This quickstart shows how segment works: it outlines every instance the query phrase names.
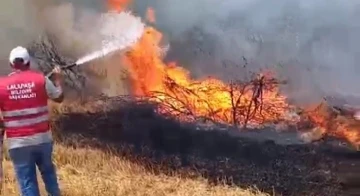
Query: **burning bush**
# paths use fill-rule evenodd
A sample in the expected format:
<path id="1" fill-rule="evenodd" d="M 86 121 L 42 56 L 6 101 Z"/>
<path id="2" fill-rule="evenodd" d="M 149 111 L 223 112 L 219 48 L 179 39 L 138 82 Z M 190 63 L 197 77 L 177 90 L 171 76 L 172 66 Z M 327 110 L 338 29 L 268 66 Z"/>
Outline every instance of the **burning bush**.
<path id="1" fill-rule="evenodd" d="M 158 109 L 158 113 L 174 116 L 183 121 L 197 121 L 200 119 L 212 122 L 230 124 L 245 127 L 249 126 L 262 127 L 266 125 L 281 123 L 288 125 L 295 125 L 299 128 L 305 129 L 312 129 L 311 135 L 312 139 L 319 139 L 326 135 L 330 135 L 346 139 L 356 147 L 360 144 L 360 135 L 358 130 L 353 127 L 360 123 L 353 120 L 352 116 L 334 115 L 330 105 L 322 103 L 313 110 L 309 108 L 302 109 L 302 114 L 297 114 L 293 111 L 301 111 L 298 107 L 288 104 L 286 96 L 279 93 L 279 85 L 286 83 L 277 79 L 271 71 L 255 74 L 247 80 L 240 80 L 231 82 L 228 84 L 214 78 L 209 78 L 201 80 L 192 80 L 189 76 L 189 72 L 173 63 L 168 65 L 164 64 L 161 58 L 161 48 L 159 48 L 159 44 L 162 34 L 153 28 L 148 28 L 146 32 L 138 43 L 124 56 L 123 60 L 128 67 L 132 86 L 133 94 L 137 96 L 142 96 L 147 98 L 160 104 Z M 346 120 L 339 121 L 338 117 Z M 336 126 L 328 126 L 331 124 L 336 124 Z"/>
<path id="2" fill-rule="evenodd" d="M 126 54 L 123 60 L 128 67 L 131 79 L 133 92 L 136 96 L 144 96 L 161 104 L 159 112 L 165 114 L 170 114 L 179 117 L 183 120 L 191 120 L 204 119 L 217 122 L 238 125 L 245 127 L 249 124 L 259 126 L 263 124 L 276 122 L 286 118 L 287 109 L 291 107 L 286 102 L 286 97 L 278 93 L 279 84 L 283 83 L 273 77 L 274 74 L 270 72 L 258 74 L 251 74 L 250 79 L 234 81 L 228 84 L 214 78 L 209 78 L 201 80 L 192 80 L 189 76 L 189 72 L 173 63 L 167 65 L 163 63 L 158 46 L 161 39 L 161 34 L 153 28 L 148 28 L 141 40 Z"/>
<path id="3" fill-rule="evenodd" d="M 280 93 L 279 87 L 286 82 L 277 79 L 275 74 L 270 70 L 253 73 L 246 80 L 241 79 L 227 83 L 213 77 L 197 80 L 191 79 L 189 71 L 173 63 L 165 64 L 163 60 L 163 49 L 161 45 L 162 33 L 152 27 L 147 27 L 140 40 L 123 55 L 117 57 L 119 64 L 125 65 L 129 79 L 131 95 L 137 100 L 145 100 L 157 103 L 156 111 L 162 115 L 186 122 L 203 122 L 213 124 L 224 124 L 234 126 L 238 128 L 261 127 L 277 124 L 289 126 L 295 126 L 300 130 L 314 130 L 306 136 L 310 140 L 319 139 L 327 135 L 345 138 L 357 148 L 360 143 L 360 135 L 357 128 L 359 123 L 350 116 L 337 112 L 329 104 L 321 104 L 314 109 L 308 108 L 301 109 L 288 103 L 286 95 Z M 47 72 L 51 67 L 48 62 L 62 65 L 67 64 L 69 60 L 60 55 L 54 44 L 54 37 L 48 35 L 43 37 L 30 48 L 39 63 L 41 71 Z M 72 89 L 85 90 L 88 76 L 81 70 L 66 70 L 66 85 Z M 115 1 L 110 4 L 115 10 L 119 10 L 123 5 L 117 7 Z M 150 11 L 151 21 L 155 23 L 154 10 Z M 243 68 L 247 66 L 245 57 L 245 64 Z M 302 111 L 301 114 L 295 111 Z"/>

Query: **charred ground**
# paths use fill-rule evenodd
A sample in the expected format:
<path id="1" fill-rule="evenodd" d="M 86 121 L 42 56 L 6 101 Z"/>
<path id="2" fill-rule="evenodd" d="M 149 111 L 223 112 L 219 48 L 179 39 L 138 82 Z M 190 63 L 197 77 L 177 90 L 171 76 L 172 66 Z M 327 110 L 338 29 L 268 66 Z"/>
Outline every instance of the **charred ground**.
<path id="1" fill-rule="evenodd" d="M 110 146 L 122 157 L 143 165 L 153 172 L 170 174 L 175 173 L 191 178 L 201 175 L 207 178 L 212 183 L 224 182 L 242 187 L 255 186 L 262 190 L 271 194 L 294 195 L 358 195 L 359 191 L 360 167 L 360 154 L 345 147 L 340 147 L 340 141 L 330 138 L 326 138 L 315 143 L 304 145 L 279 145 L 272 141 L 259 142 L 255 140 L 236 137 L 233 137 L 221 130 L 207 130 L 192 124 L 179 123 L 175 120 L 158 115 L 155 111 L 153 105 L 147 103 L 127 101 L 122 97 L 115 98 L 104 98 L 93 102 L 91 110 L 79 112 L 65 107 L 54 119 L 55 134 L 58 140 L 66 145 L 75 146 L 89 145 L 95 148 L 105 149 Z"/>

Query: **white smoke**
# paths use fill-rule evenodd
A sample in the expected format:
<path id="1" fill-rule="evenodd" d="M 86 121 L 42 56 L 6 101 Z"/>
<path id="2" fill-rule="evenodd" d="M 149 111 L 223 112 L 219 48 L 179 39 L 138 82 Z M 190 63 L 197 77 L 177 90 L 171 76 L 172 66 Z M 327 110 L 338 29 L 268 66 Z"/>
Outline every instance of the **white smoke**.
<path id="1" fill-rule="evenodd" d="M 94 29 L 99 29 L 101 37 L 102 37 L 101 46 L 95 51 L 91 53 L 87 54 L 76 61 L 78 65 L 103 57 L 113 52 L 122 50 L 135 44 L 139 40 L 142 35 L 144 31 L 145 25 L 139 17 L 135 17 L 129 12 L 123 12 L 119 13 L 105 13 L 101 15 L 99 22 L 99 26 Z"/>
<path id="2" fill-rule="evenodd" d="M 44 21 L 48 31 L 55 35 L 60 39 L 60 43 L 65 50 L 74 51 L 77 55 L 79 57 L 83 55 L 77 62 L 79 65 L 112 52 L 123 49 L 135 43 L 143 33 L 145 25 L 141 20 L 141 18 L 135 16 L 130 12 L 110 13 L 103 11 L 84 7 L 80 5 L 76 6 L 72 3 L 63 3 L 63 4 L 50 7 L 47 8 L 44 15 L 48 16 L 53 15 Z"/>

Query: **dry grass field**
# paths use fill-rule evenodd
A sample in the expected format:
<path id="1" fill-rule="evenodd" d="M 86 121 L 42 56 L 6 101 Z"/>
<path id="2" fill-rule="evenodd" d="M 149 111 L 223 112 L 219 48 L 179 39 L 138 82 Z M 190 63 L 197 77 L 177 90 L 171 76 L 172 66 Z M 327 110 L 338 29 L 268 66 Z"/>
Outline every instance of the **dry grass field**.
<path id="1" fill-rule="evenodd" d="M 176 174 L 172 175 L 158 174 L 145 169 L 142 165 L 124 158 L 118 156 L 111 150 L 101 150 L 89 147 L 72 147 L 56 141 L 54 159 L 56 164 L 61 187 L 64 196 L 155 196 L 202 196 L 206 195 L 213 196 L 263 196 L 268 194 L 259 192 L 252 188 L 246 189 L 224 185 L 210 185 L 205 178 L 199 177 L 190 179 Z M 19 195 L 18 188 L 15 179 L 12 165 L 5 151 L 5 158 L 3 162 L 5 180 L 3 187 L 3 195 L 10 196 L 15 196 Z M 42 195 L 46 195 L 41 179 L 39 179 Z"/>
<path id="2" fill-rule="evenodd" d="M 101 196 L 105 195 L 110 196 L 170 196 L 201 196 L 205 195 L 214 196 L 265 196 L 266 194 L 223 185 L 211 186 L 203 179 L 188 179 L 176 176 L 155 175 L 146 171 L 140 166 L 112 155 L 111 152 L 107 153 L 89 148 L 84 148 L 76 149 L 63 146 L 60 144 L 56 144 L 55 155 L 55 160 L 57 167 L 62 190 L 64 196 Z M 5 180 L 3 194 L 7 196 L 18 196 L 19 194 L 15 179 L 13 169 L 10 162 L 7 158 L 4 162 Z M 44 186 L 40 182 L 43 195 L 45 195 Z"/>

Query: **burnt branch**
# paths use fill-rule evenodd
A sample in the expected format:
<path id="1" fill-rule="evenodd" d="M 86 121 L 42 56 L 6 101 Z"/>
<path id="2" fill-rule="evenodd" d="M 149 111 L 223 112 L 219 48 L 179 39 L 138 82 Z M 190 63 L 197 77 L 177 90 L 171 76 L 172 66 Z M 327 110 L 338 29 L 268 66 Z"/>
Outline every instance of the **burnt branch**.
<path id="1" fill-rule="evenodd" d="M 212 84 L 202 83 L 193 83 L 185 85 L 178 83 L 170 77 L 166 75 L 164 82 L 164 90 L 152 92 L 148 99 L 159 101 L 159 112 L 165 115 L 188 121 L 209 122 L 213 124 L 222 123 L 230 123 L 237 128 L 240 125 L 245 128 L 251 123 L 259 124 L 268 121 L 269 119 L 279 118 L 274 121 L 277 121 L 282 117 L 280 113 L 285 109 L 279 107 L 276 102 L 271 104 L 271 101 L 264 101 L 264 91 L 271 91 L 276 92 L 278 87 L 282 82 L 266 75 L 252 74 L 250 81 L 232 81 L 229 85 L 216 83 Z M 224 107 L 223 103 L 229 104 L 229 108 Z"/>
<path id="2" fill-rule="evenodd" d="M 32 43 L 31 43 L 29 47 L 29 52 L 33 58 L 34 63 L 37 65 L 38 70 L 44 73 L 44 74 L 48 73 L 53 69 L 55 65 L 61 66 L 65 66 L 74 63 L 74 59 L 71 59 L 61 54 L 61 53 L 57 46 L 57 39 L 49 33 L 45 33 Z M 80 91 L 85 86 L 86 78 L 83 72 L 77 67 L 72 68 L 64 70 L 65 81 L 65 85 L 70 89 L 74 89 Z"/>

